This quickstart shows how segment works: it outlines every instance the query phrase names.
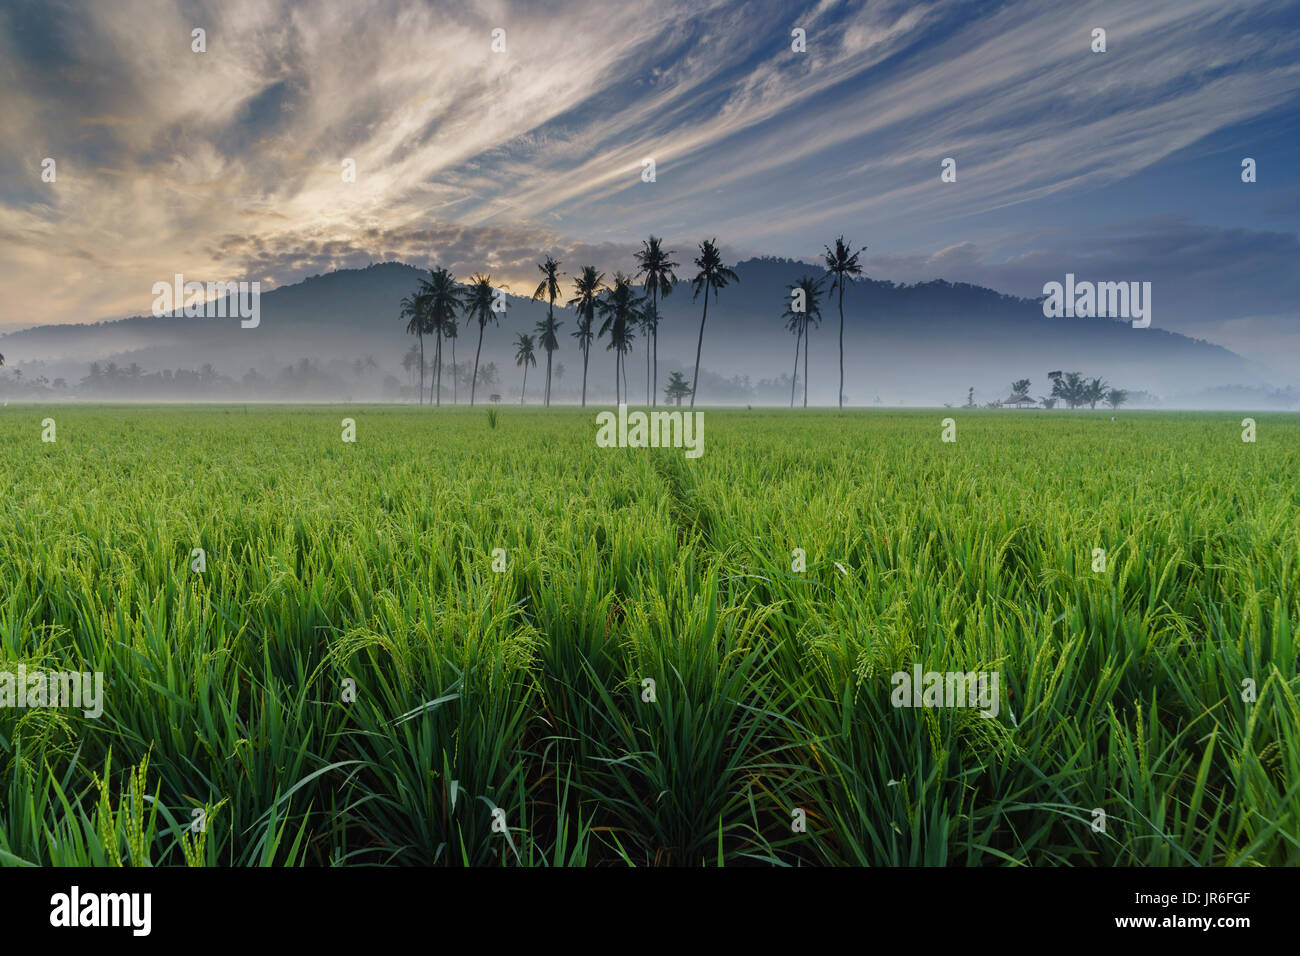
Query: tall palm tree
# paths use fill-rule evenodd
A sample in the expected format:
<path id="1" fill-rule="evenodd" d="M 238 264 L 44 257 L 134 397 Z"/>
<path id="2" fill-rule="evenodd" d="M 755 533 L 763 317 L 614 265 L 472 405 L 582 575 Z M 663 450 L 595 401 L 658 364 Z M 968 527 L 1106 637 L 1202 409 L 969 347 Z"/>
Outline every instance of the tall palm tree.
<path id="1" fill-rule="evenodd" d="M 454 323 L 457 310 L 462 306 L 462 292 L 453 275 L 447 269 L 439 268 L 432 272 L 432 279 L 422 282 L 422 291 L 427 307 L 428 330 L 437 335 L 436 359 L 436 379 L 437 405 L 441 403 L 442 342 L 448 323 Z"/>
<path id="2" fill-rule="evenodd" d="M 465 304 L 467 315 L 478 320 L 479 334 L 471 386 L 471 406 L 474 406 L 480 355 L 485 326 L 488 322 L 497 323 L 497 317 L 492 308 L 495 297 L 495 291 L 492 286 L 490 276 L 481 274 L 477 274 L 471 277 L 470 286 Z"/>
<path id="3" fill-rule="evenodd" d="M 452 358 L 452 366 L 451 375 L 453 382 L 453 404 L 458 404 L 458 379 L 459 375 L 456 357 L 455 345 L 458 334 L 458 322 L 454 319 L 450 319 L 445 323 L 442 336 L 451 342 Z"/>
<path id="4" fill-rule="evenodd" d="M 716 300 L 718 290 L 733 282 L 740 281 L 734 271 L 722 264 L 720 254 L 716 246 L 716 239 L 702 241 L 700 245 L 700 255 L 694 259 L 694 263 L 699 271 L 692 281 L 694 290 L 693 301 L 699 297 L 701 290 L 704 294 L 704 306 L 697 347 L 694 378 L 692 382 L 691 408 L 694 407 L 697 389 L 700 359 L 704 329 L 707 318 L 708 293 L 712 291 Z"/>
<path id="5" fill-rule="evenodd" d="M 549 314 L 546 318 L 536 323 L 535 328 L 538 338 L 538 347 L 544 350 L 547 356 L 547 374 L 545 390 L 545 405 L 549 408 L 551 392 L 553 352 L 559 348 L 557 333 L 563 323 L 555 321 L 553 314 Z"/>
<path id="6" fill-rule="evenodd" d="M 796 348 L 794 360 L 790 405 L 793 410 L 797 384 L 800 348 L 803 329 L 802 324 L 802 316 L 797 313 L 791 315 L 791 311 L 788 307 L 781 317 L 786 318 L 786 329 L 796 335 Z"/>
<path id="7" fill-rule="evenodd" d="M 559 326 L 554 319 L 554 302 L 561 293 L 559 282 L 559 262 L 548 255 L 543 263 L 538 266 L 544 277 L 531 297 L 535 300 L 547 299 L 549 304 L 547 319 L 536 324 L 540 346 L 547 352 L 547 375 L 544 405 L 550 406 L 552 354 L 559 347 L 555 334 Z"/>
<path id="8" fill-rule="evenodd" d="M 515 358 L 517 366 L 522 366 L 524 370 L 523 385 L 521 392 L 521 405 L 524 404 L 526 389 L 527 372 L 529 365 L 536 366 L 535 349 L 535 344 L 532 336 L 520 333 L 516 340 L 516 353 Z"/>
<path id="9" fill-rule="evenodd" d="M 839 406 L 843 408 L 843 383 L 844 379 L 843 362 L 844 348 L 843 344 L 844 330 L 843 298 L 845 285 L 852 282 L 854 276 L 862 274 L 859 257 L 865 246 L 855 252 L 842 236 L 837 238 L 833 251 L 829 245 L 825 249 L 825 265 L 827 272 L 833 276 L 831 293 L 838 291 L 840 326 L 839 344 L 840 362 Z"/>
<path id="10" fill-rule="evenodd" d="M 599 272 L 592 266 L 584 266 L 580 275 L 575 282 L 575 296 L 568 301 L 567 305 L 576 306 L 578 317 L 578 328 L 570 335 L 578 340 L 584 358 L 583 371 L 582 406 L 585 407 L 587 386 L 589 353 L 593 340 L 593 326 L 599 294 L 604 287 L 603 282 L 604 274 Z"/>
<path id="11" fill-rule="evenodd" d="M 407 319 L 406 334 L 416 334 L 419 341 L 420 367 L 420 385 L 418 395 L 418 404 L 422 404 L 423 400 L 424 373 L 425 365 L 424 359 L 423 336 L 427 324 L 426 315 L 427 303 L 421 292 L 416 292 L 403 298 L 400 303 L 400 318 Z"/>
<path id="12" fill-rule="evenodd" d="M 598 338 L 609 332 L 610 342 L 606 349 L 615 351 L 616 373 L 616 405 L 624 399 L 621 385 L 624 378 L 625 355 L 630 350 L 635 337 L 634 326 L 641 321 L 643 314 L 642 306 L 643 300 L 636 297 L 630 277 L 618 271 L 613 287 L 597 302 L 597 308 L 603 319 Z"/>
<path id="13" fill-rule="evenodd" d="M 650 369 L 650 351 L 647 352 L 648 372 L 648 388 L 653 404 L 657 406 L 657 329 L 659 322 L 658 297 L 670 295 L 677 280 L 674 269 L 680 264 L 670 258 L 675 252 L 662 249 L 662 239 L 651 235 L 643 244 L 642 249 L 635 254 L 638 264 L 637 278 L 644 277 L 643 289 L 651 296 L 651 308 L 647 311 L 646 330 L 653 340 L 653 373 Z"/>
<path id="14" fill-rule="evenodd" d="M 800 339 L 804 342 L 804 397 L 803 406 L 807 408 L 808 358 L 810 324 L 819 325 L 821 320 L 820 305 L 820 281 L 804 275 L 789 288 L 791 295 L 791 301 L 782 317 L 787 319 L 786 328 L 796 334 L 796 349 L 791 404 L 793 409 L 797 380 Z M 804 297 L 804 311 L 793 310 L 793 293 L 797 290 L 802 290 Z"/>

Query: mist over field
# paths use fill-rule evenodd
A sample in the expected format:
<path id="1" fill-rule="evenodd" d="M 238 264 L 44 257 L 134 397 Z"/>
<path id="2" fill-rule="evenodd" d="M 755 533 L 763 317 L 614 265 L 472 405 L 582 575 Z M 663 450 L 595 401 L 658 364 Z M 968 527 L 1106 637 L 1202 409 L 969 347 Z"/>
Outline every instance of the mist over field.
<path id="1" fill-rule="evenodd" d="M 416 370 L 401 364 L 412 343 L 399 317 L 400 303 L 429 273 L 397 262 L 312 277 L 262 295 L 260 324 L 246 330 L 232 317 L 140 316 L 86 326 L 43 326 L 0 337 L 0 350 L 24 357 L 18 365 L 27 382 L 63 380 L 60 388 L 19 388 L 0 376 L 6 394 L 32 401 L 42 397 L 154 401 L 415 401 Z M 1050 394 L 1049 370 L 1082 370 L 1130 391 L 1131 404 L 1151 407 L 1256 408 L 1300 406 L 1300 392 L 1275 372 L 1220 347 L 1159 328 L 1160 305 L 1151 329 L 1134 329 L 1129 322 L 1102 318 L 1045 318 L 1039 301 L 1004 295 L 983 287 L 935 281 L 902 285 L 865 278 L 850 287 L 845 306 L 846 405 L 964 405 L 971 387 L 978 405 L 1007 398 L 1011 382 L 1028 377 L 1033 396 Z M 711 304 L 698 400 L 713 405 L 789 405 L 795 343 L 782 320 L 791 286 L 804 276 L 825 280 L 823 265 L 769 258 L 745 260 L 734 267 L 739 281 Z M 518 403 L 523 382 L 510 348 L 518 332 L 530 332 L 546 315 L 548 304 L 512 293 L 500 324 L 485 333 L 481 360 L 497 373 L 484 391 Z M 658 348 L 660 391 L 670 371 L 683 370 L 690 379 L 701 303 L 681 281 L 661 304 Z M 823 305 L 822 323 L 810 331 L 809 404 L 836 403 L 837 318 Z M 552 386 L 552 402 L 577 403 L 581 396 L 582 352 L 569 334 L 577 325 L 576 311 L 561 304 L 555 313 L 560 326 L 554 360 L 563 370 Z M 472 329 L 462 331 L 456 344 L 461 383 L 450 382 L 451 345 L 444 345 L 444 401 L 468 391 L 475 338 Z M 598 344 L 590 357 L 589 401 L 613 402 L 614 376 L 611 354 Z M 646 402 L 645 337 L 634 340 L 627 363 L 628 401 Z M 541 401 L 536 374 L 527 400 Z M 803 402 L 801 359 L 796 401 Z M 234 303 L 220 311 L 235 317 Z"/>

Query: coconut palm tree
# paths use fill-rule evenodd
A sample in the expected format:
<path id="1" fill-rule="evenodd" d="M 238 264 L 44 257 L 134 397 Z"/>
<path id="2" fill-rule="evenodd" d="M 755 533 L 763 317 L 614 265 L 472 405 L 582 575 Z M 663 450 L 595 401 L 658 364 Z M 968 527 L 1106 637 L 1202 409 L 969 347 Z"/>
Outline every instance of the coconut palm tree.
<path id="1" fill-rule="evenodd" d="M 797 378 L 800 339 L 804 341 L 804 395 L 803 406 L 807 408 L 808 363 L 809 337 L 810 325 L 819 325 L 821 320 L 820 305 L 821 288 L 819 279 L 803 276 L 793 285 L 789 287 L 791 301 L 784 314 L 787 329 L 796 334 L 795 372 L 792 387 L 791 407 L 793 408 Z M 804 309 L 798 311 L 794 310 L 794 295 L 795 291 L 802 291 Z"/>
<path id="2" fill-rule="evenodd" d="M 1083 400 L 1089 404 L 1091 410 L 1095 410 L 1097 403 L 1104 400 L 1110 386 L 1102 378 L 1098 377 L 1091 380 L 1085 387 L 1083 395 Z"/>
<path id="3" fill-rule="evenodd" d="M 611 340 L 606 349 L 615 351 L 616 373 L 616 404 L 625 399 L 622 390 L 622 382 L 625 378 L 624 361 L 635 337 L 634 327 L 643 317 L 643 300 L 638 298 L 633 291 L 632 278 L 618 271 L 613 287 L 597 302 L 597 309 L 604 320 L 596 337 L 604 336 L 608 332 Z"/>
<path id="4" fill-rule="evenodd" d="M 462 307 L 462 291 L 452 274 L 443 267 L 432 271 L 432 279 L 422 282 L 422 292 L 427 306 L 428 330 L 437 335 L 437 343 L 435 359 L 437 372 L 435 387 L 437 395 L 436 403 L 440 406 L 441 396 L 442 342 L 448 323 L 454 323 L 457 310 Z"/>
<path id="5" fill-rule="evenodd" d="M 1084 381 L 1081 372 L 1069 372 L 1053 376 L 1052 396 L 1062 399 L 1070 409 L 1076 408 L 1086 400 L 1087 385 Z"/>
<path id="6" fill-rule="evenodd" d="M 535 300 L 547 299 L 548 303 L 548 319 L 537 322 L 535 328 L 538 334 L 540 347 L 547 352 L 547 375 L 544 404 L 549 408 L 551 388 L 551 372 L 553 352 L 559 347 L 555 334 L 559 327 L 554 318 L 554 302 L 561 293 L 559 281 L 559 262 L 548 255 L 543 263 L 538 266 L 544 277 L 537 287 L 532 297 Z"/>
<path id="7" fill-rule="evenodd" d="M 708 293 L 712 290 L 716 300 L 718 290 L 733 282 L 740 281 L 734 271 L 722 264 L 720 254 L 716 246 L 716 239 L 702 241 L 700 245 L 700 255 L 694 259 L 694 263 L 699 271 L 692 281 L 694 290 L 693 301 L 699 297 L 701 290 L 704 294 L 704 305 L 697 347 L 697 352 L 690 407 L 694 407 L 698 385 L 699 367 L 704 329 L 707 318 Z"/>
<path id="8" fill-rule="evenodd" d="M 846 243 L 842 235 L 835 241 L 834 250 L 829 246 L 825 247 L 825 268 L 832 277 L 831 293 L 838 292 L 838 299 L 840 322 L 839 348 L 840 358 L 839 408 L 843 408 L 843 384 L 844 380 L 843 361 L 844 348 L 843 344 L 844 328 L 843 299 L 845 286 L 853 281 L 854 276 L 863 274 L 858 260 L 862 249 L 853 251 L 850 243 Z"/>
<path id="9" fill-rule="evenodd" d="M 577 307 L 578 327 L 571 335 L 578 340 L 584 358 L 583 371 L 582 406 L 585 407 L 587 385 L 589 352 L 593 341 L 593 326 L 599 294 L 604 287 L 603 283 L 604 275 L 591 266 L 585 266 L 575 283 L 575 296 L 568 301 L 567 305 Z"/>
<path id="10" fill-rule="evenodd" d="M 802 313 L 793 311 L 788 306 L 786 311 L 782 316 L 786 321 L 786 329 L 796 335 L 796 349 L 794 359 L 790 406 L 793 410 L 797 385 L 800 345 L 803 329 Z"/>
<path id="11" fill-rule="evenodd" d="M 553 352 L 559 349 L 558 330 L 564 323 L 555 321 L 551 313 L 546 318 L 534 324 L 538 339 L 538 347 L 543 349 L 547 356 L 547 377 L 545 391 L 545 405 L 549 408 L 551 392 Z"/>
<path id="12" fill-rule="evenodd" d="M 465 303 L 467 315 L 478 320 L 479 334 L 471 386 L 471 407 L 475 401 L 479 362 L 484 331 L 488 322 L 497 323 L 497 316 L 492 307 L 495 299 L 495 291 L 492 286 L 490 276 L 482 274 L 471 276 L 470 285 Z"/>
<path id="13" fill-rule="evenodd" d="M 453 383 L 453 404 L 458 404 L 458 368 L 456 358 L 455 345 L 458 334 L 458 323 L 456 319 L 452 318 L 446 321 L 443 328 L 443 337 L 451 342 L 452 358 L 451 376 Z"/>
<path id="14" fill-rule="evenodd" d="M 535 343 L 532 336 L 521 333 L 516 338 L 516 353 L 515 358 L 517 366 L 522 366 L 524 370 L 523 385 L 521 392 L 521 405 L 524 404 L 526 389 L 527 372 L 529 365 L 536 366 L 535 349 Z"/>
<path id="15" fill-rule="evenodd" d="M 425 365 L 424 359 L 423 336 L 426 330 L 427 322 L 426 314 L 427 303 L 423 296 L 422 292 L 417 292 L 403 298 L 400 303 L 400 317 L 407 320 L 406 334 L 416 334 L 419 342 L 420 385 L 418 394 L 418 404 L 422 404 L 423 398 L 424 373 Z"/>
<path id="16" fill-rule="evenodd" d="M 680 264 L 670 258 L 675 252 L 662 249 L 662 239 L 652 236 L 644 240 L 642 249 L 635 254 L 638 264 L 637 278 L 644 278 L 643 289 L 650 295 L 651 303 L 645 324 L 647 335 L 653 339 L 653 373 L 650 366 L 651 352 L 647 350 L 648 374 L 648 395 L 652 396 L 653 403 L 657 405 L 657 330 L 659 322 L 658 297 L 670 295 L 677 280 L 674 269 Z"/>

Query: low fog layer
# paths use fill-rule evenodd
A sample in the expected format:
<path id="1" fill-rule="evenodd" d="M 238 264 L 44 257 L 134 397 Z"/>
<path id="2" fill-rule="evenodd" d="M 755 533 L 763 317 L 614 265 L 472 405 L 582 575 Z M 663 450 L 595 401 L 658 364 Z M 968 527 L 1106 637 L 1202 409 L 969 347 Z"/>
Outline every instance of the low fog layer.
<path id="1" fill-rule="evenodd" d="M 406 333 L 399 303 L 430 273 L 396 262 L 336 272 L 262 294 L 258 327 L 241 329 L 239 318 L 139 317 L 94 324 L 37 327 L 0 336 L 0 394 L 11 400 L 346 401 L 415 402 L 420 367 L 406 356 L 418 339 Z M 1150 329 L 1106 318 L 1045 318 L 1041 303 L 970 285 L 935 282 L 906 286 L 863 278 L 844 293 L 845 405 L 983 405 L 1010 397 L 1012 381 L 1028 379 L 1031 398 L 1051 395 L 1050 371 L 1076 371 L 1126 390 L 1132 407 L 1264 408 L 1300 406 L 1300 389 L 1224 348 L 1160 329 L 1158 289 Z M 734 266 L 739 280 L 710 301 L 703 342 L 698 403 L 789 405 L 797 341 L 782 316 L 790 302 L 788 287 L 802 276 L 822 277 L 821 267 L 778 259 L 751 259 Z M 510 288 L 507 312 L 484 331 L 477 400 L 519 403 L 523 372 L 515 363 L 515 339 L 520 332 L 534 335 L 548 304 L 526 298 L 533 289 Z M 691 381 L 703 302 L 684 281 L 662 302 L 658 354 L 658 399 L 674 370 Z M 825 293 L 808 360 L 808 405 L 835 405 L 839 371 L 837 299 Z M 577 403 L 583 388 L 583 356 L 574 337 L 576 314 L 561 301 L 556 306 L 559 346 L 552 359 L 552 402 Z M 467 402 L 479 326 L 462 315 L 454 350 L 459 376 L 453 380 L 451 342 L 444 342 L 442 400 Z M 614 401 L 614 354 L 603 337 L 592 346 L 588 370 L 588 404 L 602 405 Z M 646 341 L 639 329 L 626 368 L 631 403 L 646 401 Z M 544 395 L 547 355 L 539 347 L 528 373 L 526 401 L 538 404 Z M 424 337 L 426 399 L 434 371 L 435 342 Z M 803 356 L 799 360 L 796 404 L 803 403 Z M 564 277 L 564 297 L 571 295 L 572 277 Z"/>

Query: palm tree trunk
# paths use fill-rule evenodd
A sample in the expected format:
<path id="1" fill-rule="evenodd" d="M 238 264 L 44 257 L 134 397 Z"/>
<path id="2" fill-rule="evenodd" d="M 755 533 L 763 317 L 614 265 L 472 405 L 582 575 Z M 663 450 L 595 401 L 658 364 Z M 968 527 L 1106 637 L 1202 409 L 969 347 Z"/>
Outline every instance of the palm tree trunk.
<path id="1" fill-rule="evenodd" d="M 455 347 L 456 339 L 452 337 L 451 341 L 453 357 L 453 367 L 452 371 L 453 383 L 453 404 L 458 404 L 458 384 L 457 380 L 458 374 L 456 359 Z"/>
<path id="2" fill-rule="evenodd" d="M 808 393 L 808 356 L 810 348 L 810 334 L 809 336 L 809 345 L 804 347 L 804 366 L 805 376 L 803 402 L 803 407 L 807 409 Z"/>
<path id="3" fill-rule="evenodd" d="M 843 382 L 844 378 L 843 363 L 844 346 L 843 345 L 844 327 L 843 304 L 843 276 L 841 276 L 839 286 L 838 294 L 840 322 L 839 353 L 840 374 L 839 391 L 839 407 L 842 411 L 843 403 Z"/>
<path id="4" fill-rule="evenodd" d="M 436 386 L 437 395 L 436 398 L 436 405 L 440 407 L 441 401 L 441 383 L 442 361 L 441 353 L 442 345 L 442 337 L 441 330 L 439 330 L 437 343 L 436 354 L 437 367 Z"/>
<path id="5" fill-rule="evenodd" d="M 621 389 L 620 366 L 620 352 L 615 348 L 616 368 L 616 405 L 620 404 Z"/>
<path id="6" fill-rule="evenodd" d="M 472 381 L 471 396 L 471 406 L 473 406 L 475 401 L 477 373 L 478 368 L 484 329 L 484 323 L 480 318 L 480 334 L 476 351 L 476 356 Z"/>
<path id="7" fill-rule="evenodd" d="M 646 344 L 647 352 L 647 396 L 646 403 L 648 407 L 651 402 L 651 353 L 650 348 L 649 335 L 647 335 L 647 340 Z"/>
<path id="8" fill-rule="evenodd" d="M 521 389 L 521 407 L 524 403 L 524 398 L 526 391 L 527 372 L 528 368 L 527 363 L 525 363 L 524 368 L 523 385 Z"/>
<path id="9" fill-rule="evenodd" d="M 584 346 L 583 350 L 584 362 L 584 368 L 582 392 L 582 407 L 585 407 L 586 400 L 588 372 L 589 346 Z"/>
<path id="10" fill-rule="evenodd" d="M 420 344 L 420 386 L 418 396 L 418 404 L 422 406 L 423 400 L 424 370 L 425 363 L 424 356 L 422 333 L 416 333 Z"/>
<path id="11" fill-rule="evenodd" d="M 657 338 L 659 319 L 657 308 L 657 285 L 653 289 L 652 296 L 653 304 L 654 326 L 652 331 L 653 343 L 653 362 L 652 385 L 651 393 L 652 397 L 652 407 L 657 407 Z"/>
<path id="12" fill-rule="evenodd" d="M 697 345 L 697 354 L 695 366 L 694 378 L 692 383 L 691 402 L 690 408 L 694 407 L 698 383 L 699 366 L 702 347 L 703 332 L 707 318 L 707 307 L 709 290 L 709 286 L 706 282 L 705 290 L 705 300 L 702 318 Z"/>
<path id="13" fill-rule="evenodd" d="M 545 390 L 545 407 L 549 407 L 551 395 L 551 370 L 552 350 L 548 342 L 547 353 L 547 374 Z M 553 328 L 554 324 L 553 319 L 553 315 L 554 297 L 552 295 L 549 300 L 548 315 L 548 322 L 550 327 L 547 332 L 548 336 L 555 334 Z"/>
<path id="14" fill-rule="evenodd" d="M 797 383 L 798 364 L 800 343 L 802 336 L 802 328 L 797 328 L 796 351 L 794 362 L 794 376 L 792 380 L 792 390 L 791 403 L 790 407 L 793 409 L 794 405 Z"/>

